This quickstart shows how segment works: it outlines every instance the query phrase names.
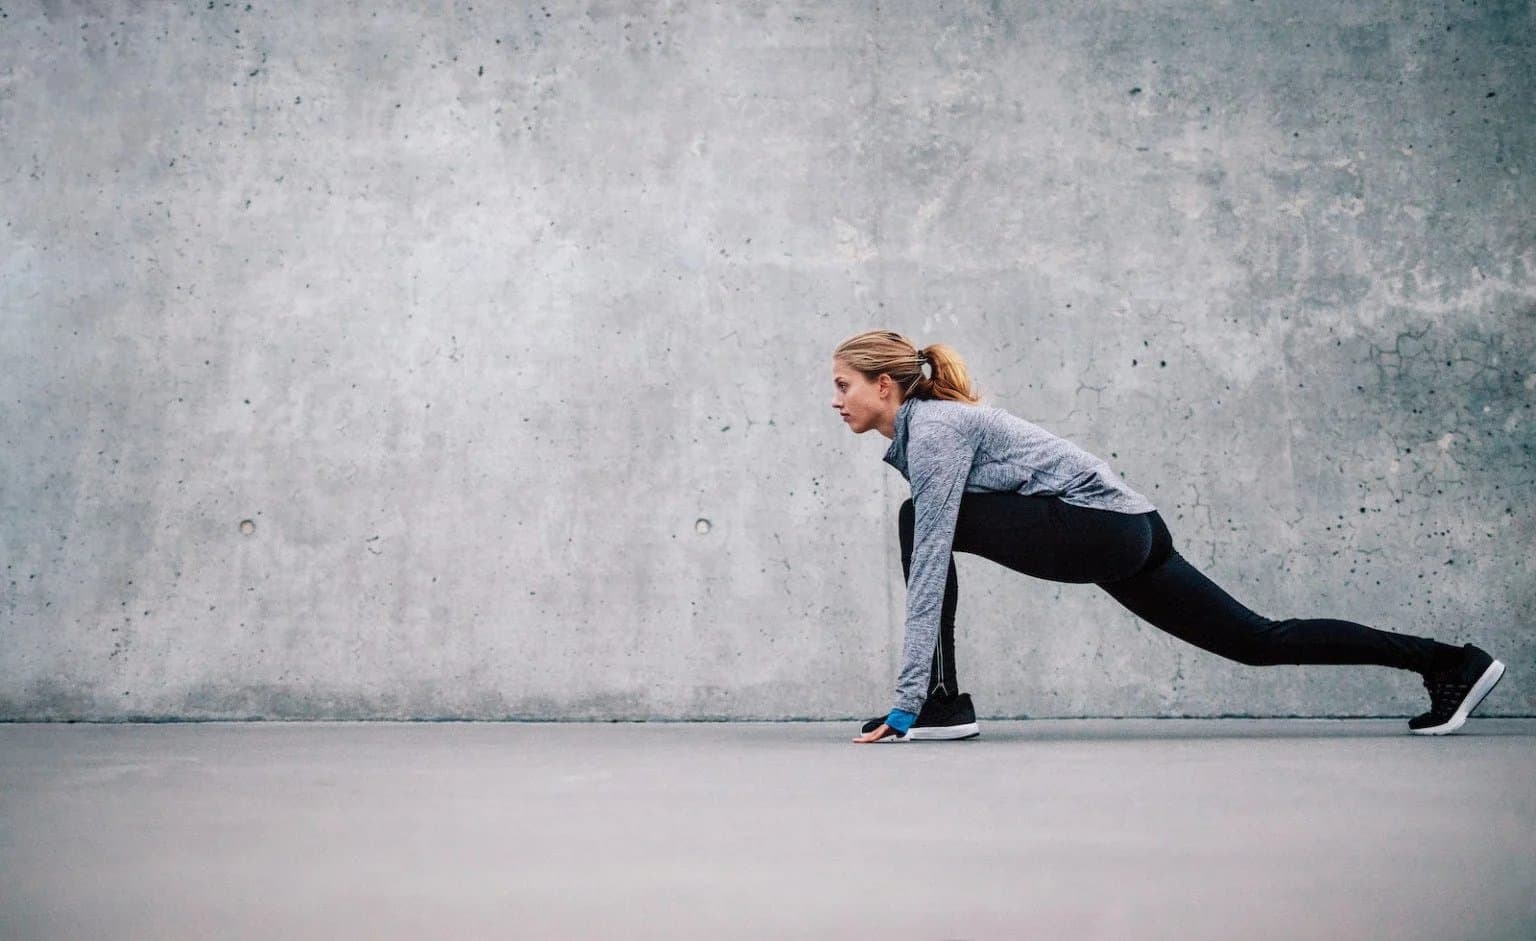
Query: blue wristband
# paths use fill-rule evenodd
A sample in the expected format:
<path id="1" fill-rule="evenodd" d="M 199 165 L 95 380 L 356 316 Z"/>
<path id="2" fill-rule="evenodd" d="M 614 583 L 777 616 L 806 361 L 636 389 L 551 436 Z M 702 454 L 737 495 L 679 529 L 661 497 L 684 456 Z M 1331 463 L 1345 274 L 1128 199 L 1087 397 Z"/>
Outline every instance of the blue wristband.
<path id="1" fill-rule="evenodd" d="M 904 734 L 910 730 L 917 718 L 917 714 L 898 709 L 892 709 L 887 718 L 885 724 L 899 733 Z"/>

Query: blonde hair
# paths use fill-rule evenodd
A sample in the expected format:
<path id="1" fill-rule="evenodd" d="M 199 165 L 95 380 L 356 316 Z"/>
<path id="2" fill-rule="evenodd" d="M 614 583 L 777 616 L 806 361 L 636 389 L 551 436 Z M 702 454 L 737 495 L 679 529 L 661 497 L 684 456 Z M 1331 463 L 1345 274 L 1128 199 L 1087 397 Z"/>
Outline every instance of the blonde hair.
<path id="1" fill-rule="evenodd" d="M 954 349 L 944 344 L 935 344 L 919 349 L 906 337 L 894 331 L 876 330 L 862 333 L 844 340 L 834 351 L 834 356 L 873 381 L 883 374 L 890 375 L 902 392 L 903 398 L 940 399 L 974 404 L 980 401 L 965 362 Z M 926 364 L 929 368 L 929 375 L 922 370 Z"/>

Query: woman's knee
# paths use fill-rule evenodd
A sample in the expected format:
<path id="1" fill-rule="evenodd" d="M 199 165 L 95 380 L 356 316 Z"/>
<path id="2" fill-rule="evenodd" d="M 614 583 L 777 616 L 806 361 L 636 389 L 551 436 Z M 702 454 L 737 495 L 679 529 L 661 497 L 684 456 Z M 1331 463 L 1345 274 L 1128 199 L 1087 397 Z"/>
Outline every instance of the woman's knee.
<path id="1" fill-rule="evenodd" d="M 1277 621 L 1264 619 L 1262 624 L 1247 633 L 1240 635 L 1225 655 L 1238 662 L 1252 666 L 1265 666 L 1295 664 L 1296 660 L 1291 654 L 1286 639 L 1291 620 Z"/>

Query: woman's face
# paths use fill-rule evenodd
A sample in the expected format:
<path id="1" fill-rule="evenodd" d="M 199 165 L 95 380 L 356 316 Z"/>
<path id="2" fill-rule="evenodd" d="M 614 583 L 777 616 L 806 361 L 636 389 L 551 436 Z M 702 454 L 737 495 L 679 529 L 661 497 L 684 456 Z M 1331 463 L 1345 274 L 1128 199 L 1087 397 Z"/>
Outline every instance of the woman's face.
<path id="1" fill-rule="evenodd" d="M 894 393 L 894 383 L 885 375 L 872 382 L 860 372 L 834 357 L 833 364 L 834 397 L 831 403 L 854 433 L 861 433 L 881 426 L 881 419 L 889 412 L 894 413 L 900 402 L 891 403 Z"/>

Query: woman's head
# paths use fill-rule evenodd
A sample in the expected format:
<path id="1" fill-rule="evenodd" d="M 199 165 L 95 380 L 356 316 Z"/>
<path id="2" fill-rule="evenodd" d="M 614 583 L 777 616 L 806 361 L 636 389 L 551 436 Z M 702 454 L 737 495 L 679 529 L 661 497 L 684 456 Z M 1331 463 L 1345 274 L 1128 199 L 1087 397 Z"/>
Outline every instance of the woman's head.
<path id="1" fill-rule="evenodd" d="M 846 339 L 834 350 L 833 363 L 834 384 L 837 389 L 833 404 L 856 433 L 878 427 L 885 431 L 902 401 L 908 398 L 939 399 L 972 403 L 979 401 L 964 361 L 950 346 L 937 344 L 919 349 L 906 337 L 893 331 L 869 331 Z"/>

